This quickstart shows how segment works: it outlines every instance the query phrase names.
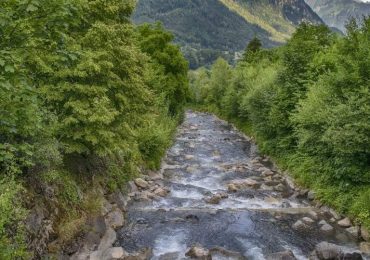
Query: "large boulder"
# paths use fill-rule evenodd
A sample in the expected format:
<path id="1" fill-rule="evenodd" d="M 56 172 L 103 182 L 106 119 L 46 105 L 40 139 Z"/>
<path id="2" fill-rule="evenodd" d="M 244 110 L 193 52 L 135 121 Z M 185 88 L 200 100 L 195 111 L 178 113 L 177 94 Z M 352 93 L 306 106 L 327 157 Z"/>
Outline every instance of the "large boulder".
<path id="1" fill-rule="evenodd" d="M 346 228 L 350 227 L 352 224 L 349 218 L 347 217 L 339 221 L 338 222 L 337 224 L 341 227 Z"/>
<path id="2" fill-rule="evenodd" d="M 116 209 L 107 214 L 106 218 L 106 222 L 108 226 L 113 227 L 111 228 L 116 229 L 123 226 L 124 222 L 124 219 L 122 211 L 120 209 L 116 208 Z"/>
<path id="3" fill-rule="evenodd" d="M 340 260 L 343 255 L 343 251 L 342 251 L 341 247 L 337 246 L 337 245 L 326 242 L 322 242 L 318 244 L 317 244 L 314 251 L 311 254 L 309 258 L 311 260 Z"/>
<path id="4" fill-rule="evenodd" d="M 296 260 L 296 258 L 292 251 L 291 250 L 287 250 L 285 251 L 279 252 L 271 254 L 266 257 L 266 260 Z"/>

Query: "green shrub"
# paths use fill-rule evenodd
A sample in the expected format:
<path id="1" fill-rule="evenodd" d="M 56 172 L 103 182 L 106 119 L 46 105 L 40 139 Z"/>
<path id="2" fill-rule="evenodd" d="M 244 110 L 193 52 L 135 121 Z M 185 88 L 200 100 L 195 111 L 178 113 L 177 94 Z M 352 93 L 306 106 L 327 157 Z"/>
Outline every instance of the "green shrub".
<path id="1" fill-rule="evenodd" d="M 19 259 L 27 259 L 29 256 L 26 251 L 25 236 L 25 228 L 23 222 L 26 216 L 26 211 L 23 206 L 20 197 L 21 192 L 23 191 L 23 187 L 12 178 L 10 177 L 2 177 L 0 180 L 0 259 L 8 260 Z"/>

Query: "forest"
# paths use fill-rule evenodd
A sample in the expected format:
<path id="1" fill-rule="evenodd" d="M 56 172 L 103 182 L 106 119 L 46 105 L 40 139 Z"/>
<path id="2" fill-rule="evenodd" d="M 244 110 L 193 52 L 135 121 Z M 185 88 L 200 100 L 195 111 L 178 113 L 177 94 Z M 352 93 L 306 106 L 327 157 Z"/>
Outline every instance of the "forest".
<path id="1" fill-rule="evenodd" d="M 183 106 L 189 94 L 187 77 L 188 65 L 178 47 L 172 44 L 173 36 L 162 28 L 160 24 L 135 26 L 129 21 L 136 2 L 116 0 L 8 0 L 0 2 L 0 207 L 0 259 L 29 259 L 26 240 L 28 230 L 24 224 L 28 209 L 34 204 L 41 205 L 46 198 L 38 194 L 37 189 L 43 185 L 52 187 L 53 194 L 57 199 L 59 225 L 56 232 L 61 239 L 68 240 L 78 232 L 87 214 L 91 214 L 99 208 L 98 187 L 111 191 L 122 187 L 126 181 L 144 170 L 157 168 L 163 155 L 171 141 L 171 137 L 182 116 Z"/>
<path id="2" fill-rule="evenodd" d="M 347 35 L 343 37 L 332 32 L 324 25 L 301 24 L 286 45 L 273 49 L 261 49 L 261 42 L 257 37 L 249 43 L 242 58 L 234 68 L 221 58 L 216 61 L 210 69 L 202 68 L 189 73 L 193 101 L 198 109 L 213 112 L 233 123 L 255 139 L 263 153 L 271 156 L 281 167 L 289 172 L 303 186 L 314 190 L 317 196 L 322 202 L 355 219 L 358 224 L 370 227 L 370 62 L 370 18 L 366 18 L 361 25 L 351 20 L 347 25 Z"/>

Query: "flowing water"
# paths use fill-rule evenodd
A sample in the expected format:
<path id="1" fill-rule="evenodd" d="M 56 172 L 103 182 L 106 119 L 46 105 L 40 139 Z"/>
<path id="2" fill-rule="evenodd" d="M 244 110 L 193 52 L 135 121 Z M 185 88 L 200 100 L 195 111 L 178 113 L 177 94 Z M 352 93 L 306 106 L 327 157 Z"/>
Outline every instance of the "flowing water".
<path id="1" fill-rule="evenodd" d="M 272 163 L 259 157 L 256 145 L 248 138 L 244 136 L 227 123 L 209 114 L 188 111 L 184 122 L 179 129 L 174 145 L 168 152 L 161 169 L 164 176 L 163 182 L 171 191 L 167 197 L 152 201 L 138 201 L 131 204 L 128 210 L 127 224 L 119 233 L 119 245 L 130 252 L 145 248 L 153 248 L 153 259 L 185 259 L 186 250 L 194 244 L 199 244 L 206 248 L 222 247 L 226 249 L 238 252 L 248 259 L 265 259 L 265 255 L 290 249 L 298 259 L 306 259 L 317 243 L 324 241 L 332 242 L 347 248 L 356 248 L 356 242 L 345 230 L 337 226 L 328 212 L 312 207 L 309 202 L 296 196 L 293 189 L 289 186 L 285 177 L 277 172 Z M 228 184 L 233 181 L 249 178 L 258 181 L 258 187 L 251 187 L 232 192 L 228 192 Z M 297 231 L 291 227 L 295 222 L 307 216 L 315 221 L 306 229 Z M 208 204 L 207 199 L 218 193 L 227 193 L 228 197 L 223 199 L 217 204 Z M 334 227 L 334 231 L 330 232 L 319 231 L 323 220 Z M 260 173 L 271 168 L 275 174 L 271 176 Z M 219 256 L 212 259 L 232 259 Z"/>

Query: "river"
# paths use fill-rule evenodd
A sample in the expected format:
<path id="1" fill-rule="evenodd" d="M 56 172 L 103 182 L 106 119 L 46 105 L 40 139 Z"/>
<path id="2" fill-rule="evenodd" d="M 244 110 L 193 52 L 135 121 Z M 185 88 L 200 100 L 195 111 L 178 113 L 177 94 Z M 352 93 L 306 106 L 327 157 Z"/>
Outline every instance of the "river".
<path id="1" fill-rule="evenodd" d="M 297 259 L 306 259 L 319 242 L 326 241 L 342 246 L 346 250 L 354 250 L 357 246 L 356 239 L 345 229 L 338 226 L 329 209 L 316 207 L 294 187 L 286 176 L 279 172 L 270 160 L 259 156 L 257 147 L 252 140 L 239 132 L 226 122 L 206 113 L 188 111 L 183 124 L 179 128 L 175 141 L 163 162 L 161 170 L 164 185 L 170 189 L 168 196 L 152 201 L 135 201 L 128 207 L 127 224 L 118 232 L 119 236 L 117 244 L 130 252 L 136 251 L 142 248 L 151 248 L 153 253 L 152 259 L 186 259 L 185 254 L 190 247 L 196 244 L 208 249 L 221 247 L 226 250 L 237 252 L 245 259 L 264 259 L 270 254 L 287 250 L 291 250 Z M 215 254 L 212 259 L 241 259 L 231 256 L 223 256 Z"/>

